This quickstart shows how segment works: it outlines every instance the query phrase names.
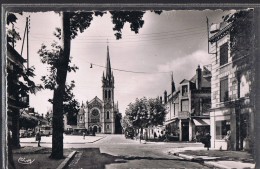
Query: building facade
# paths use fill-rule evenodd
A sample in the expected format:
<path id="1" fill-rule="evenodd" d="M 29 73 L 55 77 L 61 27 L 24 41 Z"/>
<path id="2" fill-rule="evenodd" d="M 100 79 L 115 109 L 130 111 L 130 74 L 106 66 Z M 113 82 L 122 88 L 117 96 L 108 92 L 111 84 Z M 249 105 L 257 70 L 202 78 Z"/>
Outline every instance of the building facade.
<path id="1" fill-rule="evenodd" d="M 184 79 L 180 82 L 179 88 L 175 91 L 174 81 L 172 81 L 172 92 L 169 96 L 165 91 L 164 101 L 166 108 L 168 113 L 167 113 L 164 125 L 166 126 L 166 130 L 173 139 L 181 141 L 191 141 L 196 139 L 196 135 L 198 136 L 202 136 L 209 132 L 210 132 L 209 121 L 209 115 L 211 90 L 210 85 L 211 79 L 211 75 L 210 66 L 204 66 L 202 71 L 199 65 L 196 71 L 196 75 L 190 80 Z"/>
<path id="2" fill-rule="evenodd" d="M 210 31 L 210 35 L 209 42 L 215 47 L 216 51 L 212 56 L 212 81 L 211 86 L 212 92 L 211 97 L 212 103 L 210 116 L 211 130 L 211 147 L 220 149 L 241 150 L 250 148 L 250 140 L 252 140 L 252 134 L 254 130 L 254 119 L 252 103 L 252 63 L 253 59 L 252 50 L 251 34 L 252 30 L 252 11 L 238 11 L 232 15 L 232 19 L 226 20 L 218 24 L 212 24 Z M 229 130 L 231 133 L 230 142 L 227 141 L 227 134 Z"/>
<path id="3" fill-rule="evenodd" d="M 7 43 L 7 104 L 8 102 L 7 109 L 7 122 L 8 128 L 12 133 L 12 145 L 15 147 L 20 147 L 19 136 L 19 124 L 20 110 L 29 106 L 29 96 L 21 97 L 18 92 L 19 88 L 18 86 L 19 76 L 20 72 L 24 70 L 23 64 L 25 60 L 11 45 Z"/>
<path id="4" fill-rule="evenodd" d="M 115 124 L 116 114 L 118 111 L 118 106 L 119 105 L 114 102 L 114 78 L 113 73 L 111 69 L 110 59 L 109 52 L 109 47 L 107 47 L 107 59 L 106 70 L 105 74 L 103 71 L 102 84 L 102 91 L 103 95 L 101 99 L 96 96 L 95 98 L 88 102 L 82 104 L 77 117 L 77 128 L 80 129 L 86 129 L 91 132 L 91 131 L 95 131 L 97 133 L 101 133 L 114 134 L 115 132 Z"/>

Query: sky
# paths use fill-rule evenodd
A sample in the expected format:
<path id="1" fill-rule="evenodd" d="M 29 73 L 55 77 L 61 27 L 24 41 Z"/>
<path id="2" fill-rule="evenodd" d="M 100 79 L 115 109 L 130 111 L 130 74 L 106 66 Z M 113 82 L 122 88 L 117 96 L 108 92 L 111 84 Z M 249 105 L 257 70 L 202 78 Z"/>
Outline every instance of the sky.
<path id="1" fill-rule="evenodd" d="M 213 10 L 193 11 L 183 10 L 175 11 L 164 11 L 160 15 L 147 11 L 144 15 L 144 24 L 137 35 L 130 30 L 129 24 L 125 24 L 122 34 L 122 40 L 116 40 L 109 12 L 102 17 L 94 17 L 89 27 L 84 32 L 79 34 L 71 43 L 71 49 L 72 63 L 79 67 L 76 73 L 72 72 L 68 74 L 67 83 L 74 79 L 76 86 L 73 91 L 75 97 L 80 103 L 92 100 L 96 96 L 102 99 L 102 84 L 101 80 L 103 72 L 106 69 L 100 66 L 106 66 L 107 45 L 109 48 L 111 68 L 136 72 L 147 72 L 145 73 L 134 73 L 112 70 L 115 78 L 115 100 L 119 105 L 119 110 L 123 115 L 129 103 L 134 102 L 136 98 L 146 97 L 151 98 L 162 96 L 165 90 L 170 94 L 171 84 L 171 71 L 173 75 L 176 88 L 183 79 L 190 79 L 195 75 L 197 66 L 210 65 L 211 56 L 208 52 L 207 39 L 207 31 L 206 16 L 211 24 L 220 22 L 223 16 L 232 11 Z M 23 39 L 25 24 L 25 18 L 30 15 L 29 50 L 29 65 L 35 67 L 35 75 L 34 79 L 35 83 L 41 84 L 40 77 L 48 74 L 47 67 L 41 63 L 38 51 L 43 43 L 50 48 L 50 44 L 55 40 L 57 41 L 53 35 L 56 27 L 60 27 L 61 21 L 59 14 L 52 12 L 37 12 L 35 13 L 23 13 L 23 15 L 17 14 L 18 19 L 15 27 Z M 30 96 L 30 107 L 34 107 L 36 112 L 44 115 L 52 106 L 47 100 L 53 97 L 53 91 L 44 90 Z M 16 44 L 15 49 L 20 53 L 22 44 L 22 40 Z M 25 44 L 22 56 L 27 57 L 27 48 Z M 90 63 L 94 65 L 90 69 Z"/>

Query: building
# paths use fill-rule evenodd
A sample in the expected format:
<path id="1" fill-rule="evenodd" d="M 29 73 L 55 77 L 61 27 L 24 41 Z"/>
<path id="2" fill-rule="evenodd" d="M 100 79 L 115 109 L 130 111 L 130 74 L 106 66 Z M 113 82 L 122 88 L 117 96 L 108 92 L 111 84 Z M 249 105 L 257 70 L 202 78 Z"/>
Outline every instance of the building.
<path id="1" fill-rule="evenodd" d="M 107 57 L 106 70 L 105 75 L 103 71 L 102 84 L 102 92 L 103 94 L 102 99 L 98 98 L 97 96 L 90 101 L 82 104 L 77 116 L 77 129 L 82 129 L 82 130 L 86 129 L 91 132 L 93 130 L 97 133 L 105 133 L 114 134 L 115 132 L 115 124 L 116 114 L 118 111 L 118 104 L 115 104 L 114 99 L 114 78 L 113 73 L 111 69 L 110 59 L 109 52 L 109 47 L 107 47 Z"/>
<path id="2" fill-rule="evenodd" d="M 12 145 L 15 147 L 20 147 L 19 138 L 19 124 L 20 110 L 29 106 L 29 96 L 20 96 L 18 90 L 20 89 L 18 84 L 19 78 L 19 76 L 24 69 L 23 64 L 25 60 L 11 45 L 7 43 L 7 104 L 8 102 L 7 111 L 7 122 L 8 128 L 12 133 Z"/>
<path id="3" fill-rule="evenodd" d="M 209 111 L 211 103 L 211 69 L 210 65 L 206 66 L 203 66 L 203 71 L 199 65 L 196 70 L 196 74 L 190 80 L 184 79 L 180 82 L 179 88 L 175 91 L 175 85 L 172 76 L 172 89 L 171 94 L 167 95 L 167 93 L 165 90 L 164 97 L 164 103 L 166 107 L 168 113 L 167 113 L 164 125 L 166 126 L 166 130 L 174 140 L 185 141 L 191 141 L 195 139 L 195 135 L 203 136 L 208 132 L 210 132 Z"/>
<path id="4" fill-rule="evenodd" d="M 253 24 L 252 20 L 253 16 L 251 10 L 246 10 L 244 11 L 238 11 L 222 22 L 217 24 L 212 24 L 210 28 L 210 34 L 209 41 L 216 51 L 212 56 L 212 81 L 211 85 L 212 93 L 211 92 L 212 107 L 210 115 L 211 131 L 211 147 L 221 149 L 227 149 L 236 150 L 249 149 L 253 146 L 249 140 L 253 140 L 254 126 L 253 99 L 252 95 L 253 91 L 252 85 L 253 85 L 253 68 L 252 63 L 254 62 L 253 51 L 253 37 L 252 33 Z M 227 131 L 231 131 L 230 143 L 228 146 L 226 139 Z"/>

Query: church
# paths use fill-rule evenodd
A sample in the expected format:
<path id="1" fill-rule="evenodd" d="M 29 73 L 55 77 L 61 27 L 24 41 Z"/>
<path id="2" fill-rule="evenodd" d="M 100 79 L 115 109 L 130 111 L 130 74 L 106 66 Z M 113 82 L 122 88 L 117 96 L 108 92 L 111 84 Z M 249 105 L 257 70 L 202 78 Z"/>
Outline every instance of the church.
<path id="1" fill-rule="evenodd" d="M 81 106 L 77 116 L 77 129 L 86 129 L 89 131 L 93 131 L 93 130 L 97 133 L 114 134 L 115 132 L 115 124 L 116 114 L 118 111 L 118 102 L 116 105 L 114 102 L 114 78 L 113 73 L 111 69 L 110 59 L 109 52 L 109 48 L 107 45 L 107 53 L 106 70 L 103 74 L 102 81 L 102 92 L 103 94 L 102 99 L 98 98 L 97 96 L 88 102 L 84 103 L 83 102 Z"/>

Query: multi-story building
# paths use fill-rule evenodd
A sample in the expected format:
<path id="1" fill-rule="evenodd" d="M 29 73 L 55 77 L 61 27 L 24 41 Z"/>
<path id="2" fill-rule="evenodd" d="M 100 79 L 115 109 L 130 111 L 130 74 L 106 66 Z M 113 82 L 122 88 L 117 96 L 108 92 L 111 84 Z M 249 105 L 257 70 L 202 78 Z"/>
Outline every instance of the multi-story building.
<path id="1" fill-rule="evenodd" d="M 7 44 L 7 100 L 8 105 L 7 108 L 7 116 L 8 128 L 12 133 L 12 142 L 13 146 L 18 147 L 20 146 L 19 139 L 19 123 L 20 109 L 27 107 L 28 107 L 29 103 L 29 96 L 23 97 L 19 96 L 18 88 L 19 72 L 23 71 L 24 67 L 23 66 L 24 61 L 25 63 L 25 59 L 9 44 Z"/>
<path id="2" fill-rule="evenodd" d="M 210 66 L 204 66 L 202 71 L 199 65 L 195 74 L 190 80 L 184 79 L 180 82 L 179 88 L 175 91 L 175 87 L 172 79 L 172 93 L 167 96 L 167 92 L 164 93 L 164 103 L 166 107 L 167 111 L 166 119 L 164 124 L 168 133 L 172 136 L 176 138 L 180 141 L 191 141 L 195 138 L 196 132 L 198 136 L 199 135 L 203 135 L 210 131 L 209 122 L 209 115 L 211 88 L 210 90 L 211 75 Z"/>
<path id="3" fill-rule="evenodd" d="M 212 107 L 210 115 L 211 131 L 211 148 L 227 149 L 228 145 L 226 139 L 227 132 L 231 130 L 231 138 L 229 148 L 233 150 L 240 150 L 249 148 L 250 139 L 252 139 L 252 134 L 254 130 L 254 118 L 252 106 L 252 69 L 253 55 L 252 48 L 253 50 L 252 35 L 252 11 L 238 11 L 229 18 L 218 24 L 212 24 L 210 30 L 210 36 L 209 41 L 214 48 L 215 46 L 215 54 L 212 55 L 212 70 L 211 91 L 212 89 L 211 97 Z"/>

